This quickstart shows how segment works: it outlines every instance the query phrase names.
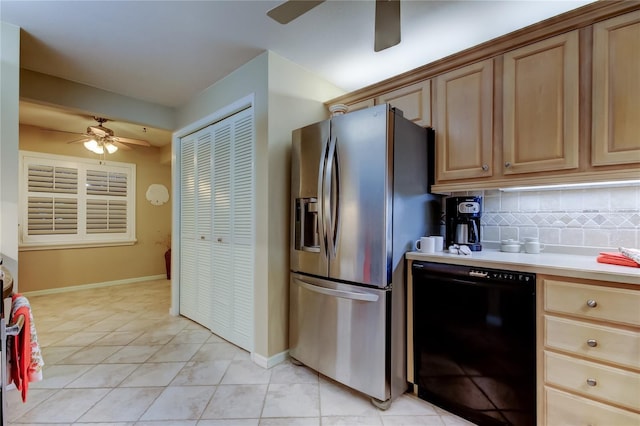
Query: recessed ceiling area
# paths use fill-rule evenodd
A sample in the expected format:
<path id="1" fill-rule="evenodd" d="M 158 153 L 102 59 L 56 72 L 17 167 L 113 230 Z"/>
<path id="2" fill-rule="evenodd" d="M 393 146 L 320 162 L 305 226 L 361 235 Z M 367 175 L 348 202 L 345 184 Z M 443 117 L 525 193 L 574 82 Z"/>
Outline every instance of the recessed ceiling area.
<path id="1" fill-rule="evenodd" d="M 159 105 L 176 108 L 266 50 L 270 50 L 320 76 L 349 93 L 523 27 L 587 4 L 593 0 L 558 1 L 406 0 L 401 1 L 401 43 L 379 52 L 374 51 L 374 24 L 375 4 L 374 0 L 356 1 L 328 0 L 284 26 L 268 17 L 267 12 L 283 1 L 41 1 L 1 0 L 0 5 L 0 20 L 21 27 L 21 67 Z M 29 124 L 44 123 L 51 112 L 36 113 L 37 105 L 25 106 L 20 119 Z M 82 132 L 90 123 L 73 115 L 55 118 L 62 123 L 76 119 L 75 130 Z"/>
<path id="2" fill-rule="evenodd" d="M 24 101 L 20 101 L 19 119 L 20 123 L 48 130 L 52 129 L 64 132 L 69 132 L 69 141 L 82 138 L 80 133 L 84 133 L 88 127 L 97 125 L 93 115 L 76 111 Z M 146 140 L 153 146 L 160 147 L 170 144 L 172 132 L 168 130 L 153 128 L 138 124 L 114 120 L 106 122 L 105 126 L 114 131 L 115 135 L 121 137 Z"/>

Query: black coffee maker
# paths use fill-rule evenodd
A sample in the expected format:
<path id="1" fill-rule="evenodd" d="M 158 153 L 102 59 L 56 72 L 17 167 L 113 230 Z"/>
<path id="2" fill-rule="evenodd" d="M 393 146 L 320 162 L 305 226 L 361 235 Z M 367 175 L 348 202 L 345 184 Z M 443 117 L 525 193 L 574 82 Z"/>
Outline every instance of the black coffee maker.
<path id="1" fill-rule="evenodd" d="M 482 247 L 481 242 L 481 226 L 480 222 L 482 207 L 482 197 L 476 196 L 467 196 L 463 197 L 450 197 L 446 199 L 446 246 L 448 247 L 455 244 L 468 246 L 471 251 L 481 251 Z"/>

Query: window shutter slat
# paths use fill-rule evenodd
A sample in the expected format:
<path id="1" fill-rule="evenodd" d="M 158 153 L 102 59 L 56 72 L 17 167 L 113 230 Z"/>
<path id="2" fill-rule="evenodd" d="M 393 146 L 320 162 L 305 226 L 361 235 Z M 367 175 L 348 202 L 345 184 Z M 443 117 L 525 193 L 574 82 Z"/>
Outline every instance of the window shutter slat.
<path id="1" fill-rule="evenodd" d="M 49 235 L 77 233 L 77 200 L 73 199 L 52 197 L 48 198 L 42 197 L 29 197 L 27 208 L 27 232 L 31 235 Z"/>
<path id="2" fill-rule="evenodd" d="M 33 192 L 76 193 L 78 184 L 78 170 L 73 168 L 44 165 L 30 164 L 28 170 L 28 191 Z"/>
<path id="3" fill-rule="evenodd" d="M 126 197 L 127 193 L 128 183 L 126 174 L 117 172 L 110 172 L 94 170 L 87 170 L 87 195 L 99 195 L 122 196 Z"/>
<path id="4" fill-rule="evenodd" d="M 125 201 L 115 200 L 101 200 L 91 199 L 87 201 L 87 233 L 124 233 L 127 229 L 127 205 Z"/>

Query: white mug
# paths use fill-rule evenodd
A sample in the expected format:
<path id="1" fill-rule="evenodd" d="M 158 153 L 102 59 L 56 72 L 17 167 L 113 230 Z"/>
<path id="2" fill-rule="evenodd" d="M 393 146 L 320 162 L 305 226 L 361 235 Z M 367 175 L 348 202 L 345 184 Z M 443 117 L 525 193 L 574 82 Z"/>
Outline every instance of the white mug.
<path id="1" fill-rule="evenodd" d="M 437 252 L 442 252 L 444 247 L 444 237 L 442 236 L 430 236 L 429 238 L 433 240 L 434 242 L 434 251 Z"/>
<path id="2" fill-rule="evenodd" d="M 539 253 L 544 249 L 544 245 L 536 241 L 527 241 L 529 242 L 525 242 L 524 248 L 526 253 L 535 254 Z"/>
<path id="3" fill-rule="evenodd" d="M 435 241 L 433 238 L 427 237 L 421 237 L 420 239 L 415 242 L 415 247 L 417 251 L 424 253 L 433 253 L 435 250 L 435 244 L 434 246 Z"/>

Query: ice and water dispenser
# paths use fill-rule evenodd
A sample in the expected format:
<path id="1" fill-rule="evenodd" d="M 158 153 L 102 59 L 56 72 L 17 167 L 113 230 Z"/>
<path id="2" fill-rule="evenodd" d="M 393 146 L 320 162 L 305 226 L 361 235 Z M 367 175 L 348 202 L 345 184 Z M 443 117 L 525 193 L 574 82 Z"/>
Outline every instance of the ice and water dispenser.
<path id="1" fill-rule="evenodd" d="M 295 249 L 305 251 L 316 252 L 320 252 L 320 244 L 318 222 L 318 203 L 317 198 L 296 198 L 295 209 Z"/>

